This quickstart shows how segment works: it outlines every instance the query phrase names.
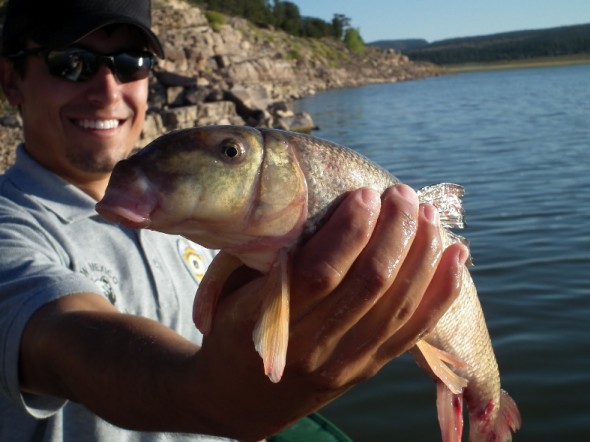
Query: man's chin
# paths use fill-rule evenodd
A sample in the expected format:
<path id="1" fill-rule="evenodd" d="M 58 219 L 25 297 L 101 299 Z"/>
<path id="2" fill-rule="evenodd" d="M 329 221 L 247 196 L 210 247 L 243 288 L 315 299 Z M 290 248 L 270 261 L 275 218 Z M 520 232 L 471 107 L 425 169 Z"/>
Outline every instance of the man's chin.
<path id="1" fill-rule="evenodd" d="M 89 153 L 80 151 L 68 154 L 68 160 L 72 166 L 81 172 L 95 174 L 100 174 L 111 173 L 116 164 L 120 161 L 124 159 L 129 155 L 128 151 L 122 151 L 115 153 L 108 153 L 104 151 Z"/>

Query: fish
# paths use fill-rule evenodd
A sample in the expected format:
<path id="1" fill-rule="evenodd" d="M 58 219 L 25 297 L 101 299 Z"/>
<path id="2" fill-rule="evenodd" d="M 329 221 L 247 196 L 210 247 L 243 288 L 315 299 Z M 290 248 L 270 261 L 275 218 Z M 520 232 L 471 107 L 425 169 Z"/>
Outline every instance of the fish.
<path id="1" fill-rule="evenodd" d="M 207 126 L 178 130 L 163 135 L 135 154 L 116 164 L 103 198 L 95 208 L 106 220 L 136 229 L 147 228 L 171 234 L 178 234 L 205 247 L 219 250 L 200 284 L 195 298 L 193 318 L 198 329 L 205 335 L 211 331 L 217 300 L 226 280 L 236 268 L 245 265 L 266 275 L 264 285 L 265 298 L 253 334 L 254 345 L 262 358 L 265 372 L 272 382 L 279 382 L 285 366 L 289 332 L 289 254 L 314 233 L 345 194 L 352 190 L 369 187 L 381 192 L 400 181 L 385 169 L 351 149 L 310 135 L 279 130 L 241 126 Z M 499 371 L 477 291 L 469 272 L 464 269 L 460 294 L 429 334 L 421 338 L 409 352 L 419 366 L 437 383 L 436 407 L 443 442 L 460 441 L 463 433 L 463 401 L 468 408 L 470 441 L 509 441 L 521 425 L 521 417 L 516 402 L 501 388 Z M 440 214 L 440 229 L 444 247 L 464 239 L 450 230 L 464 227 L 462 201 L 463 187 L 450 183 L 442 183 L 418 190 L 419 201 L 434 204 Z"/>

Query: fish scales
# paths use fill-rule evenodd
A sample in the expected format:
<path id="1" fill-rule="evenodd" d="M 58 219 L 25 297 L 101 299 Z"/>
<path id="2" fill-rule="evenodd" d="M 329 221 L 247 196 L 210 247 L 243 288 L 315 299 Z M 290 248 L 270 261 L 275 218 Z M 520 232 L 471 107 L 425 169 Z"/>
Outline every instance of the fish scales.
<path id="1" fill-rule="evenodd" d="M 305 137 L 306 143 L 301 143 L 302 134 L 287 134 L 286 138 L 288 143 L 294 146 L 296 156 L 300 167 L 305 175 L 308 189 L 308 219 L 306 229 L 307 234 L 311 233 L 318 228 L 321 221 L 329 210 L 342 198 L 344 193 L 353 190 L 363 187 L 371 187 L 381 192 L 400 181 L 384 169 L 350 149 L 331 142 L 313 137 Z"/>
<path id="2" fill-rule="evenodd" d="M 222 280 L 239 262 L 269 273 L 268 281 L 281 280 L 279 269 L 287 257 L 280 251 L 293 247 L 315 231 L 329 212 L 346 192 L 363 187 L 371 187 L 381 192 L 400 181 L 387 171 L 351 149 L 307 135 L 269 129 L 255 129 L 244 127 L 215 126 L 175 131 L 154 141 L 138 154 L 122 162 L 115 168 L 104 199 L 96 207 L 105 218 L 136 228 L 148 227 L 170 233 L 179 233 L 208 247 L 223 249 L 200 285 L 195 304 L 195 321 L 205 334 L 209 329 L 217 294 L 220 288 L 215 281 Z M 443 441 L 460 441 L 462 429 L 461 405 L 464 398 L 469 411 L 470 441 L 509 441 L 520 426 L 520 416 L 515 403 L 501 388 L 498 367 L 475 286 L 468 271 L 464 271 L 461 293 L 431 332 L 409 351 L 416 361 L 437 382 L 437 406 Z M 265 370 L 274 383 L 280 380 L 287 348 L 288 316 L 280 316 L 288 297 L 283 284 L 277 296 L 270 296 L 254 333 L 256 346 L 264 360 Z M 445 247 L 462 239 L 443 227 L 462 227 L 461 186 L 446 183 L 418 190 L 420 201 L 434 204 L 441 213 L 441 235 Z"/>

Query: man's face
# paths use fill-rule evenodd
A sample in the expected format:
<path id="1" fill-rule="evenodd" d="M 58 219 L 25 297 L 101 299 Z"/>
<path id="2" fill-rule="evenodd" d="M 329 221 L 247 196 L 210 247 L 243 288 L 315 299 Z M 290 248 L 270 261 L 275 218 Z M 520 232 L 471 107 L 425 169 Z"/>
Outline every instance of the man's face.
<path id="1" fill-rule="evenodd" d="M 74 184 L 85 184 L 90 180 L 103 179 L 105 174 L 109 174 L 116 162 L 127 157 L 136 144 L 142 128 L 147 107 L 148 83 L 146 79 L 121 84 L 106 65 L 102 65 L 96 75 L 84 82 L 74 82 L 52 76 L 49 72 L 43 56 L 28 56 L 25 77 L 19 81 L 21 111 L 23 118 L 27 151 L 37 160 L 56 173 Z M 81 47 L 105 54 L 109 54 L 129 50 L 143 50 L 144 42 L 139 31 L 133 28 L 121 26 L 112 31 L 98 30 L 76 43 L 76 47 Z"/>

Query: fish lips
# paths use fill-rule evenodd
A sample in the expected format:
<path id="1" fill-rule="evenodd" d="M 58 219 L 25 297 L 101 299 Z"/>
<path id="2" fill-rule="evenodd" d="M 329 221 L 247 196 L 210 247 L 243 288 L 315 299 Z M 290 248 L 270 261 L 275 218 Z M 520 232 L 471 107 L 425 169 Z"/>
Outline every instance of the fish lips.
<path id="1" fill-rule="evenodd" d="M 150 226 L 151 222 L 151 214 L 156 208 L 158 204 L 158 199 L 148 194 L 139 199 L 133 197 L 126 193 L 111 189 L 107 189 L 106 193 L 102 200 L 97 203 L 95 207 L 97 212 L 105 219 L 110 222 L 116 223 L 132 229 L 142 229 Z"/>

